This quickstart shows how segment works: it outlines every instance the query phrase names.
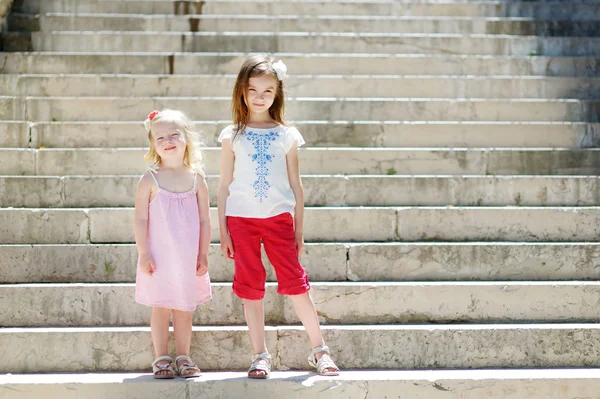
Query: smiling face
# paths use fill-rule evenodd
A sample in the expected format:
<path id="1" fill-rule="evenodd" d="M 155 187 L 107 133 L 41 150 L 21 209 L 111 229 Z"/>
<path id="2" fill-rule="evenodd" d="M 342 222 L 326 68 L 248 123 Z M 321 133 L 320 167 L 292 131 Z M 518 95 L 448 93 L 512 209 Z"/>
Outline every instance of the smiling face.
<path id="1" fill-rule="evenodd" d="M 267 112 L 275 100 L 276 96 L 276 92 L 278 85 L 278 81 L 271 73 L 250 78 L 245 100 L 248 107 L 251 113 L 260 114 L 264 112 Z"/>
<path id="2" fill-rule="evenodd" d="M 153 144 L 157 153 L 161 159 L 176 160 L 180 158 L 183 163 L 186 147 L 186 141 L 183 127 L 178 123 L 170 121 L 157 121 L 152 127 Z"/>

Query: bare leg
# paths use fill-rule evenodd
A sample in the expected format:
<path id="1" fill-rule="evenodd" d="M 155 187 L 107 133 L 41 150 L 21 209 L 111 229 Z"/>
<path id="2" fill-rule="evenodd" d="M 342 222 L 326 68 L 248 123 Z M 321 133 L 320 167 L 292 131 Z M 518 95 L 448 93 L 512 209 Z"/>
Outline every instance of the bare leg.
<path id="1" fill-rule="evenodd" d="M 324 345 L 324 343 L 316 310 L 309 292 L 298 295 L 291 295 L 290 297 L 293 303 L 295 311 L 306 330 L 310 340 L 312 349 Z M 318 361 L 327 352 L 319 352 L 315 354 Z M 332 369 L 329 371 L 336 371 Z"/>
<path id="2" fill-rule="evenodd" d="M 166 308 L 158 307 L 152 307 L 151 320 L 151 334 L 156 358 L 162 356 L 168 355 L 169 326 L 171 310 Z M 158 372 L 158 375 L 172 375 L 171 371 L 163 370 Z M 167 361 L 162 361 L 157 364 L 167 364 Z"/>
<path id="3" fill-rule="evenodd" d="M 177 356 L 184 355 L 189 356 L 192 334 L 192 316 L 191 312 L 178 310 L 173 310 L 173 320 L 176 349 Z M 191 368 L 184 373 L 189 374 L 200 371 L 200 370 Z M 184 361 L 182 360 L 177 366 L 179 368 Z"/>
<path id="4" fill-rule="evenodd" d="M 249 331 L 250 337 L 252 343 L 254 354 L 258 354 L 267 352 L 265 337 L 264 312 L 263 300 L 249 300 L 243 299 L 244 311 L 245 316 Z M 263 370 L 255 370 L 250 374 L 256 376 L 261 376 L 266 374 Z"/>

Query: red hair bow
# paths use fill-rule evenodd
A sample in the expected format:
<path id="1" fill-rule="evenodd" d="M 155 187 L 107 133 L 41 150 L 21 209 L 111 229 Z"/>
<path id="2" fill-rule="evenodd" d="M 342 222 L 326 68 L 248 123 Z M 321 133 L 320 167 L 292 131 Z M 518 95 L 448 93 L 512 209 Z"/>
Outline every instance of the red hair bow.
<path id="1" fill-rule="evenodd" d="M 158 110 L 156 110 L 152 111 L 148 116 L 148 118 L 151 122 L 159 112 Z"/>

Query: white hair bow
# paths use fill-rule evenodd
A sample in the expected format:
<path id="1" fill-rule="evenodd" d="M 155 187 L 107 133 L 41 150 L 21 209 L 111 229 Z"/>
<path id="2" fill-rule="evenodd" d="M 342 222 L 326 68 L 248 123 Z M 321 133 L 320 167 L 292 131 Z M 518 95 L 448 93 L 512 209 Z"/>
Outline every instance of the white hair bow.
<path id="1" fill-rule="evenodd" d="M 275 62 L 272 66 L 275 71 L 277 75 L 277 77 L 280 81 L 284 80 L 287 76 L 287 66 L 283 63 L 284 62 L 280 60 L 276 62 Z"/>

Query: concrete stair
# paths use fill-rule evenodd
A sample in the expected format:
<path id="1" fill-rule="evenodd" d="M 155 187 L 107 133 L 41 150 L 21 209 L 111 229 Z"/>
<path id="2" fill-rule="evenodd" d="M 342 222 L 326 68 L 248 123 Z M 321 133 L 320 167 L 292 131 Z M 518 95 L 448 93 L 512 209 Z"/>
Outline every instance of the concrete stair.
<path id="1" fill-rule="evenodd" d="M 596 176 L 522 176 L 434 175 L 404 175 L 390 176 L 368 175 L 304 175 L 303 182 L 305 193 L 305 204 L 312 207 L 333 206 L 500 206 L 594 206 L 600 201 L 600 178 Z M 1 197 L 0 206 L 18 208 L 57 208 L 130 207 L 134 206 L 133 196 L 140 175 L 106 175 L 102 176 L 16 176 L 0 177 Z M 219 176 L 209 175 L 207 179 L 211 204 L 216 207 L 216 194 Z"/>
<path id="2" fill-rule="evenodd" d="M 7 388 L 6 398 L 18 398 L 26 396 L 50 395 L 70 399 L 81 397 L 100 399 L 108 397 L 125 397 L 133 399 L 143 399 L 155 395 L 159 385 L 161 394 L 171 397 L 217 397 L 225 391 L 234 397 L 241 396 L 251 399 L 259 399 L 265 397 L 276 397 L 285 392 L 286 398 L 297 399 L 317 395 L 321 398 L 356 397 L 383 397 L 391 391 L 400 391 L 411 398 L 420 399 L 446 399 L 459 392 L 467 399 L 479 398 L 486 395 L 502 397 L 508 393 L 515 399 L 529 399 L 533 392 L 545 398 L 560 399 L 580 394 L 590 396 L 599 390 L 594 370 L 583 369 L 563 370 L 522 370 L 488 370 L 366 371 L 347 371 L 335 380 L 320 378 L 306 372 L 273 372 L 268 385 L 260 381 L 246 380 L 245 373 L 225 372 L 206 373 L 196 381 L 166 380 L 158 384 L 147 375 L 132 373 L 71 374 L 63 375 L 39 375 L 33 383 L 28 376 L 0 377 L 0 383 Z"/>
<path id="3" fill-rule="evenodd" d="M 485 18 L 434 16 L 407 16 L 321 15 L 313 17 L 302 15 L 205 15 L 201 14 L 189 15 L 154 15 L 99 13 L 78 13 L 76 17 L 72 14 L 59 12 L 40 14 L 13 14 L 11 23 L 13 31 L 85 31 L 90 30 L 191 32 L 206 31 L 255 31 L 258 24 L 267 22 L 276 32 L 297 32 L 302 31 L 325 32 L 367 32 L 460 34 L 466 32 L 479 34 L 538 35 L 545 36 L 593 36 L 598 30 L 595 20 L 542 20 L 531 18 L 505 18 L 491 17 Z"/>
<path id="4" fill-rule="evenodd" d="M 381 398 L 576 398 L 596 396 L 600 382 L 594 367 L 600 366 L 600 332 L 595 305 L 599 302 L 600 155 L 600 1 L 312 1 L 16 0 L 1 42 L 0 65 L 0 293 L 0 398 L 36 398 L 266 397 Z M 269 265 L 266 307 L 268 347 L 273 355 L 274 378 L 259 384 L 244 377 L 251 352 L 240 301 L 230 292 L 234 266 L 219 254 L 216 211 L 219 156 L 216 138 L 230 116 L 228 97 L 241 62 L 250 50 L 275 52 L 289 69 L 287 115 L 304 135 L 308 146 L 301 150 L 301 170 L 306 193 L 306 252 L 301 259 L 307 269 L 326 340 L 344 373 L 338 378 L 322 378 L 306 371 L 309 343 L 287 299 L 277 296 L 274 274 Z M 213 227 L 209 259 L 214 299 L 194 312 L 193 356 L 205 373 L 198 381 L 153 381 L 147 374 L 152 358 L 148 310 L 133 300 L 137 252 L 132 238 L 133 198 L 148 141 L 140 123 L 151 109 L 182 108 L 196 120 L 204 138 Z"/>

